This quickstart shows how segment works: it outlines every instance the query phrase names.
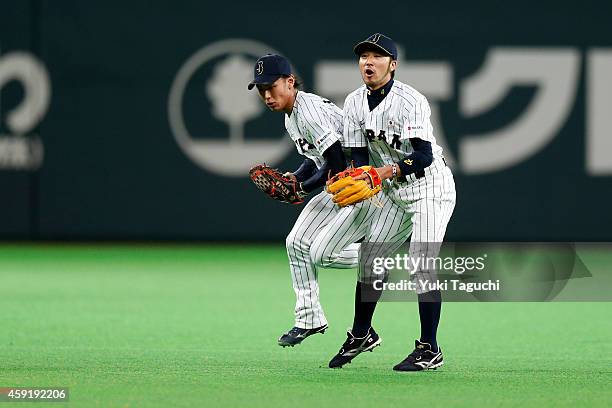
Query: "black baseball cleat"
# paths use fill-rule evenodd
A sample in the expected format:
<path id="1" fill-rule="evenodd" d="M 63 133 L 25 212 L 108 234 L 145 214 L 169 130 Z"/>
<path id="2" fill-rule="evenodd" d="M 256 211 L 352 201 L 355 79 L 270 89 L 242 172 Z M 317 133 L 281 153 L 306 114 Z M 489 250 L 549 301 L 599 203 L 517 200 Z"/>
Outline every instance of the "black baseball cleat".
<path id="1" fill-rule="evenodd" d="M 278 344 L 283 347 L 291 346 L 292 347 L 301 343 L 305 339 L 311 335 L 319 333 L 323 334 L 328 327 L 326 323 L 325 325 L 316 328 L 310 329 L 306 329 L 302 328 L 294 327 L 286 333 L 281 336 L 278 340 Z"/>
<path id="2" fill-rule="evenodd" d="M 351 362 L 351 360 L 361 353 L 367 351 L 371 351 L 382 343 L 382 340 L 371 326 L 366 336 L 359 338 L 353 335 L 350 329 L 347 332 L 347 339 L 339 350 L 338 354 L 333 357 L 329 363 L 329 368 L 340 368 L 344 365 Z"/>
<path id="3" fill-rule="evenodd" d="M 436 370 L 439 367 L 443 365 L 443 357 L 441 349 L 439 347 L 437 352 L 432 351 L 432 348 L 430 344 L 415 340 L 415 350 L 411 353 L 401 362 L 393 367 L 393 370 L 398 371 L 420 371 L 430 369 Z"/>

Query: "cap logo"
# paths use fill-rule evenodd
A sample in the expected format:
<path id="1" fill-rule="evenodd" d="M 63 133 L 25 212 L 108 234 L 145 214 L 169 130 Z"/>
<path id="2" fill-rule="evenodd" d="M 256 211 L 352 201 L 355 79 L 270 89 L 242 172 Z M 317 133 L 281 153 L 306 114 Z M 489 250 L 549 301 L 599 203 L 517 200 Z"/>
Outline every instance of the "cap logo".
<path id="1" fill-rule="evenodd" d="M 263 61 L 258 61 L 257 65 L 256 70 L 257 75 L 261 75 L 262 74 L 264 70 Z"/>
<path id="2" fill-rule="evenodd" d="M 380 39 L 381 35 L 379 34 L 375 34 L 371 36 L 369 40 L 370 41 L 374 43 L 377 43 Z"/>

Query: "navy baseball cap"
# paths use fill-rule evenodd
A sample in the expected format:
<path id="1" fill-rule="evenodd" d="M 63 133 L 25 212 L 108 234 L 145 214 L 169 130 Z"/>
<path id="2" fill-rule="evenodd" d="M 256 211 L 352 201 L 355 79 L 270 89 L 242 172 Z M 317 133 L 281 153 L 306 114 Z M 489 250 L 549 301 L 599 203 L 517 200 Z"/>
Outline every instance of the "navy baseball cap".
<path id="1" fill-rule="evenodd" d="M 375 33 L 370 36 L 365 40 L 358 43 L 353 49 L 356 55 L 360 56 L 363 51 L 369 49 L 375 49 L 380 51 L 389 56 L 394 60 L 398 60 L 398 54 L 396 46 L 393 40 L 383 34 L 379 33 Z"/>
<path id="2" fill-rule="evenodd" d="M 274 54 L 266 54 L 258 59 L 254 67 L 254 80 L 247 86 L 250 91 L 256 84 L 272 84 L 280 77 L 284 75 L 288 76 L 292 74 L 291 66 L 288 60 L 282 56 Z"/>

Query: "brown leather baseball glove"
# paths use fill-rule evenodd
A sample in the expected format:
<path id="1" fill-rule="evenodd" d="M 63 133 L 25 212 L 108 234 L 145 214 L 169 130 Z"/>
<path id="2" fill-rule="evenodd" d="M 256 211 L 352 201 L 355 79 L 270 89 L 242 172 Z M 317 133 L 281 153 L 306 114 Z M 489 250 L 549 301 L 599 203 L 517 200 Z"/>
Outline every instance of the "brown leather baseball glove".
<path id="1" fill-rule="evenodd" d="M 261 164 L 254 167 L 249 171 L 249 175 L 254 184 L 267 195 L 272 198 L 279 201 L 294 204 L 298 204 L 303 203 L 304 197 L 308 194 L 303 191 L 299 182 L 294 178 L 286 176 L 276 169 L 270 167 L 265 164 Z"/>

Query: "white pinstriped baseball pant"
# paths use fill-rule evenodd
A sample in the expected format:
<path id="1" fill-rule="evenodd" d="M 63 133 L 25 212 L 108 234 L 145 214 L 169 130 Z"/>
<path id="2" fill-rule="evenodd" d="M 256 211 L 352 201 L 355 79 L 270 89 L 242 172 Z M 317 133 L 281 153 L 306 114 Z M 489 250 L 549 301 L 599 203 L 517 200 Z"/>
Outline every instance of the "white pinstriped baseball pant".
<path id="1" fill-rule="evenodd" d="M 454 209 L 456 201 L 456 194 L 453 176 L 451 170 L 445 166 L 439 169 L 429 169 L 424 177 L 417 179 L 413 177 L 409 183 L 393 183 L 380 196 L 383 206 L 376 211 L 369 229 L 363 242 L 372 243 L 392 243 L 396 245 L 385 246 L 385 253 L 395 252 L 410 236 L 410 256 L 418 257 L 415 251 L 433 250 L 437 253 L 427 253 L 427 256 L 438 256 L 439 245 L 423 245 L 423 243 L 439 244 L 443 242 L 447 226 Z M 435 271 L 417 270 L 412 279 L 435 279 Z M 368 281 L 371 277 L 362 275 L 359 280 Z M 419 288 L 417 284 L 417 293 L 424 293 Z"/>
<path id="2" fill-rule="evenodd" d="M 327 320 L 320 302 L 317 267 L 344 268 L 355 268 L 358 264 L 358 256 L 359 244 L 353 244 L 365 236 L 376 208 L 369 200 L 365 202 L 352 206 L 341 208 L 334 204 L 329 194 L 323 191 L 309 201 L 304 208 L 286 239 L 286 245 L 294 290 L 296 294 L 295 317 L 295 326 L 302 328 L 315 328 L 327 324 Z"/>

